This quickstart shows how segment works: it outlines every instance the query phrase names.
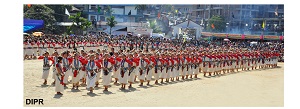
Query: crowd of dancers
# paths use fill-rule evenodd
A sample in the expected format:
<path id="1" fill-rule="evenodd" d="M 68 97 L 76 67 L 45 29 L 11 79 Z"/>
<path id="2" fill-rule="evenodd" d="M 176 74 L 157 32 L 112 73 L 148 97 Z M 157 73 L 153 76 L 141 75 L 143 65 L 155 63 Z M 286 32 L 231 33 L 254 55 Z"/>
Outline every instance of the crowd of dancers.
<path id="1" fill-rule="evenodd" d="M 24 59 L 31 59 L 34 57 L 43 60 L 43 70 L 42 79 L 45 79 L 43 84 L 47 84 L 50 68 L 52 68 L 52 78 L 57 94 L 62 94 L 67 84 L 71 83 L 73 85 L 72 89 L 78 89 L 78 87 L 86 85 L 86 89 L 90 92 L 93 92 L 94 88 L 99 86 L 100 82 L 104 87 L 104 91 L 107 91 L 113 80 L 115 84 L 121 84 L 121 90 L 124 90 L 128 84 L 128 88 L 132 88 L 132 84 L 139 80 L 139 86 L 154 84 L 158 84 L 166 82 L 185 80 L 189 78 L 198 78 L 199 73 L 203 73 L 204 77 L 211 76 L 219 76 L 223 74 L 247 70 L 276 68 L 279 57 L 283 57 L 284 48 L 283 43 L 277 42 L 270 44 L 264 42 L 260 42 L 254 46 L 245 41 L 234 41 L 230 42 L 216 41 L 201 41 L 199 40 L 185 41 L 178 39 L 173 40 L 163 39 L 156 39 L 148 37 L 126 36 L 109 37 L 106 33 L 99 36 L 69 37 L 50 36 L 36 37 L 24 37 Z"/>
<path id="2" fill-rule="evenodd" d="M 82 80 L 82 84 L 86 84 L 86 88 L 93 93 L 94 87 L 98 87 L 101 81 L 104 87 L 104 91 L 108 91 L 109 86 L 113 80 L 115 84 L 119 82 L 121 85 L 121 89 L 125 89 L 127 84 L 129 89 L 137 79 L 142 87 L 145 82 L 148 86 L 152 80 L 156 84 L 167 82 L 183 80 L 190 78 L 198 78 L 198 74 L 202 72 L 204 76 L 213 76 L 228 73 L 237 72 L 240 70 L 250 70 L 274 68 L 277 66 L 279 52 L 270 50 L 262 51 L 253 51 L 238 49 L 226 49 L 222 48 L 214 49 L 207 49 L 191 47 L 187 47 L 184 49 L 178 49 L 175 47 L 158 49 L 140 50 L 116 50 L 112 47 L 107 47 L 111 50 L 105 49 L 89 50 L 87 53 L 85 50 L 63 51 L 60 53 L 55 50 L 52 55 L 47 51 L 38 59 L 43 59 L 43 72 L 42 79 L 44 79 L 44 84 L 46 84 L 50 69 L 52 67 L 53 74 L 52 78 L 54 81 L 56 94 L 62 94 L 64 88 L 68 83 L 69 76 L 72 78 L 71 82 L 73 85 L 73 89 L 78 89 L 80 80 Z"/>

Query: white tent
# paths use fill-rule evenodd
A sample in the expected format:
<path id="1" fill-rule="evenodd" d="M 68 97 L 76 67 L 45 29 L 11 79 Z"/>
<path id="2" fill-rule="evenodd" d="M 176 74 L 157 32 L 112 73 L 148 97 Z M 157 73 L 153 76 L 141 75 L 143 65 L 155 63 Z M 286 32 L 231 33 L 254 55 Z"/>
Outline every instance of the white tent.
<path id="1" fill-rule="evenodd" d="M 188 20 L 189 21 L 186 21 L 177 25 L 173 27 L 173 31 L 174 35 L 178 34 L 177 35 L 181 33 L 181 28 L 185 28 L 196 29 L 196 37 L 197 39 L 200 38 L 201 34 L 202 29 L 201 31 L 201 26 L 192 21 Z"/>

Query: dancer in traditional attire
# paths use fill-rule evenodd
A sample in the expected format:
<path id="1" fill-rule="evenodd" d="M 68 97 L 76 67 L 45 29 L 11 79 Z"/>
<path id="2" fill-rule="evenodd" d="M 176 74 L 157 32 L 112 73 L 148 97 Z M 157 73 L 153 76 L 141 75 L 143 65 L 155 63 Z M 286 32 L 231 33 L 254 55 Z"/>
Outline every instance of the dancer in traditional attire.
<path id="1" fill-rule="evenodd" d="M 64 78 L 64 74 L 62 65 L 61 65 L 63 57 L 62 59 L 62 57 L 58 57 L 58 59 L 56 65 L 55 65 L 57 73 L 55 75 L 55 80 L 56 78 L 55 83 L 55 90 L 57 93 L 57 95 L 62 95 L 64 94 L 60 93 L 64 91 L 64 81 L 63 83 Z"/>
<path id="2" fill-rule="evenodd" d="M 128 80 L 129 84 L 128 88 L 132 88 L 132 83 L 133 83 L 135 78 L 135 74 L 136 68 L 139 62 L 138 58 L 134 59 L 132 54 L 130 54 L 129 57 L 129 61 L 133 62 L 132 63 L 132 66 L 130 67 L 128 73 L 129 71 L 128 76 L 129 76 Z"/>
<path id="3" fill-rule="evenodd" d="M 155 67 L 154 72 L 155 84 L 158 84 L 158 80 L 160 79 L 160 76 L 162 72 L 161 68 L 162 69 L 163 62 L 162 57 L 161 59 L 159 53 L 156 53 L 155 61 L 157 61 L 155 63 L 157 64 L 155 65 L 154 69 Z"/>
<path id="4" fill-rule="evenodd" d="M 149 84 L 152 78 L 152 76 L 154 72 L 155 61 L 155 57 L 153 56 L 150 55 L 152 54 L 147 54 L 147 58 L 149 59 L 149 63 L 146 74 L 147 85 L 151 85 Z"/>
<path id="5" fill-rule="evenodd" d="M 184 80 L 184 78 L 187 73 L 186 70 L 187 72 L 187 60 L 185 56 L 185 54 L 181 54 L 181 72 L 182 80 Z"/>
<path id="6" fill-rule="evenodd" d="M 129 74 L 128 70 L 131 66 L 132 64 L 129 59 L 127 59 L 125 54 L 122 54 L 121 57 L 122 59 L 120 63 L 120 70 L 119 81 L 121 84 L 121 90 L 124 90 L 126 85 L 128 82 L 128 72 Z"/>
<path id="7" fill-rule="evenodd" d="M 53 84 L 52 82 L 53 86 L 55 84 L 56 76 L 57 73 L 56 66 L 58 58 L 58 52 L 54 52 L 52 55 L 53 57 L 53 61 L 52 66 L 53 64 L 52 71 L 53 71 L 52 75 L 52 79 L 54 79 Z"/>
<path id="8" fill-rule="evenodd" d="M 95 60 L 95 56 L 94 54 L 90 54 L 89 59 L 89 60 L 86 67 L 87 73 L 87 78 L 86 76 L 87 80 L 87 89 L 91 92 L 89 93 L 93 93 L 93 92 L 95 85 L 96 79 L 97 73 L 96 75 L 97 69 L 96 64 L 94 58 Z"/>
<path id="9" fill-rule="evenodd" d="M 110 85 L 112 72 L 114 64 L 115 64 L 115 61 L 113 61 L 113 58 L 110 58 L 110 55 L 106 53 L 105 55 L 104 53 L 104 58 L 102 60 L 102 64 L 101 62 L 102 66 L 102 70 L 103 78 L 102 84 L 103 83 L 105 89 L 104 90 L 104 91 L 108 91 L 108 86 Z"/>
<path id="10" fill-rule="evenodd" d="M 49 54 L 47 51 L 44 53 L 43 66 L 43 70 L 42 79 L 44 79 L 44 83 L 42 84 L 46 85 L 47 83 L 47 79 L 49 75 L 50 65 L 49 56 L 48 58 Z"/>
<path id="11" fill-rule="evenodd" d="M 119 74 L 120 70 L 120 65 L 119 60 L 120 62 L 121 58 L 119 58 L 119 54 L 116 52 L 115 52 L 113 57 L 111 58 L 113 58 L 115 63 L 113 69 L 113 76 L 115 79 L 114 85 L 115 84 L 117 84 L 118 79 L 120 72 Z"/>
<path id="12" fill-rule="evenodd" d="M 179 76 L 181 68 L 180 54 L 178 52 L 177 55 L 175 59 L 174 66 L 175 64 L 174 68 L 175 66 L 175 76 L 177 81 L 179 81 Z"/>
<path id="13" fill-rule="evenodd" d="M 140 85 L 138 86 L 143 86 L 143 82 L 145 81 L 145 77 L 148 65 L 147 61 L 146 63 L 147 60 L 143 53 L 140 54 L 139 69 L 139 76 L 138 76 L 140 81 Z"/>
<path id="14" fill-rule="evenodd" d="M 208 73 L 208 70 L 209 58 L 206 52 L 207 51 L 204 51 L 203 58 L 203 69 L 204 77 L 206 77 L 206 73 Z"/>
<path id="15" fill-rule="evenodd" d="M 68 51 L 67 53 L 66 51 L 62 53 L 63 58 L 62 62 L 63 60 L 63 71 L 65 72 L 65 76 L 63 81 L 66 88 L 66 84 L 68 84 L 68 77 L 71 75 L 72 71 L 71 72 L 70 65 L 71 65 L 68 58 Z"/>
<path id="16" fill-rule="evenodd" d="M 75 89 L 75 86 L 78 91 L 80 76 L 79 77 L 80 73 L 83 73 L 81 72 L 80 71 L 81 67 L 82 67 L 81 63 L 78 58 L 80 56 L 78 55 L 80 54 L 76 53 L 75 52 L 73 61 L 71 65 L 72 71 L 73 72 L 72 75 L 72 81 L 73 85 L 72 89 Z"/>

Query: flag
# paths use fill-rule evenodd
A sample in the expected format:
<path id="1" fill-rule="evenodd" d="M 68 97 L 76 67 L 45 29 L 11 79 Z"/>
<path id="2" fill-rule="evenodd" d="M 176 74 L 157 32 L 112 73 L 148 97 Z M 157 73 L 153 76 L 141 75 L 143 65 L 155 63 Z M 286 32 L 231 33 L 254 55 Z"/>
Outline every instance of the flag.
<path id="1" fill-rule="evenodd" d="M 31 4 L 27 4 L 28 8 L 32 7 L 31 6 Z"/>
<path id="2" fill-rule="evenodd" d="M 130 12 L 129 11 L 128 15 L 131 15 L 131 9 Z"/>
<path id="3" fill-rule="evenodd" d="M 98 7 L 98 13 L 102 12 L 101 11 L 101 7 L 99 5 Z"/>
<path id="4" fill-rule="evenodd" d="M 70 14 L 66 8 L 65 9 L 65 14 L 69 16 L 70 16 Z"/>
<path id="5" fill-rule="evenodd" d="M 214 24 L 213 23 L 211 26 L 214 30 L 215 28 Z"/>
<path id="6" fill-rule="evenodd" d="M 267 25 L 265 23 L 267 22 L 263 21 L 262 28 L 265 29 L 265 25 Z"/>

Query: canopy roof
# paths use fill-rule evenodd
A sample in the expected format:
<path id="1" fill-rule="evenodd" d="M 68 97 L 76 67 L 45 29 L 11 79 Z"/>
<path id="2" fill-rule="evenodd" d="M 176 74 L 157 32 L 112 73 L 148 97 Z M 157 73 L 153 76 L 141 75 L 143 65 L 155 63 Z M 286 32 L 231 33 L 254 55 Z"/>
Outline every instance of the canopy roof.
<path id="1" fill-rule="evenodd" d="M 42 20 L 38 20 L 28 19 L 24 19 L 23 30 L 23 32 L 26 32 L 38 29 L 43 27 L 44 23 L 44 21 Z"/>

